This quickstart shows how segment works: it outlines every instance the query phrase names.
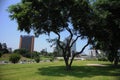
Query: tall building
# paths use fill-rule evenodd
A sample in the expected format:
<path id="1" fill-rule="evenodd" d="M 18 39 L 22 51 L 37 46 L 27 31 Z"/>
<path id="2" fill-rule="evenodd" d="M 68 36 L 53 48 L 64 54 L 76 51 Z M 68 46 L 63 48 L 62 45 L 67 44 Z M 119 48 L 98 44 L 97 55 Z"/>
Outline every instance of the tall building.
<path id="1" fill-rule="evenodd" d="M 33 52 L 34 48 L 34 36 L 25 35 L 21 35 L 20 37 L 20 41 L 19 48 L 21 49 L 22 48 L 27 50 L 31 52 Z"/>

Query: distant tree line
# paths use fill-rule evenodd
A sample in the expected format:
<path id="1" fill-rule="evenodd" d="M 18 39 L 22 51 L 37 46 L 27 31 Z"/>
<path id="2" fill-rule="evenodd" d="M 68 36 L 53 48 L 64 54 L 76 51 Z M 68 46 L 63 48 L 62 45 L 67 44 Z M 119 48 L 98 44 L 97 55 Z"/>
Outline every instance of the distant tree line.
<path id="1" fill-rule="evenodd" d="M 3 43 L 0 43 L 0 56 L 1 58 L 2 54 L 9 53 L 9 50 L 7 48 L 7 44 L 5 43 L 1 44 Z"/>

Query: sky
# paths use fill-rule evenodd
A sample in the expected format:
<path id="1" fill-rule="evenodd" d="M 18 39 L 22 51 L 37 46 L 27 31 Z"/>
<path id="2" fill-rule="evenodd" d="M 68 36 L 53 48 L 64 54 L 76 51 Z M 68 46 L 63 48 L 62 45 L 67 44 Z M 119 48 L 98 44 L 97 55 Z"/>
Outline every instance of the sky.
<path id="1" fill-rule="evenodd" d="M 0 0 L 0 43 L 5 43 L 8 45 L 6 46 L 12 48 L 12 50 L 18 49 L 19 48 L 20 36 L 21 35 L 35 35 L 31 32 L 30 34 L 25 33 L 27 32 L 22 32 L 18 31 L 17 27 L 18 25 L 16 21 L 15 20 L 11 20 L 9 16 L 9 12 L 7 10 L 9 6 L 20 2 L 20 0 Z M 40 37 L 35 38 L 34 46 L 34 50 L 37 51 L 41 51 L 43 49 L 47 49 L 48 52 L 52 52 L 53 51 L 53 47 L 50 47 L 51 44 L 46 41 L 46 39 L 58 37 L 53 33 L 51 33 L 50 36 L 44 35 L 45 34 L 38 36 Z M 86 41 L 87 40 L 81 40 L 79 39 L 76 43 L 76 47 L 77 51 L 80 51 L 83 46 L 85 45 Z M 62 35 L 62 39 L 63 41 L 65 37 L 69 36 L 70 35 L 66 32 L 64 32 L 60 35 Z M 89 52 L 89 47 L 87 47 L 84 52 L 86 54 L 90 53 Z"/>

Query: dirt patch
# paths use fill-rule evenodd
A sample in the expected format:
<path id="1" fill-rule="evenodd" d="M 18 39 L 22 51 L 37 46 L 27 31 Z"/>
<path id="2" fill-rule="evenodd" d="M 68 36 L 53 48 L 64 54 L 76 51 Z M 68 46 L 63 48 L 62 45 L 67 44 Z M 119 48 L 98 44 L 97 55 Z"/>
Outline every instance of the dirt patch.
<path id="1" fill-rule="evenodd" d="M 98 64 L 87 64 L 87 66 L 106 66 L 108 65 Z"/>

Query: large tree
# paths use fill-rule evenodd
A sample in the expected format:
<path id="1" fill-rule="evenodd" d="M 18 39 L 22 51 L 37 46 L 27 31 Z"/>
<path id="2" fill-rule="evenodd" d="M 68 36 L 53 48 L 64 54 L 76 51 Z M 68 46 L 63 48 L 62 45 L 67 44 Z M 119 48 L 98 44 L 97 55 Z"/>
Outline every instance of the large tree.
<path id="1" fill-rule="evenodd" d="M 98 30 L 98 34 L 95 34 L 94 37 L 95 41 L 93 42 L 95 42 L 95 46 L 94 47 L 98 48 L 96 49 L 101 49 L 105 51 L 107 53 L 108 57 L 108 58 L 112 63 L 113 61 L 115 65 L 117 65 L 119 60 L 119 52 L 118 52 L 120 48 L 120 37 L 119 39 L 120 35 L 120 8 L 119 4 L 120 6 L 120 1 L 118 0 L 97 0 L 93 2 L 94 12 L 95 12 L 97 17 L 96 18 L 96 22 L 94 27 L 98 29 L 95 30 Z"/>
<path id="2" fill-rule="evenodd" d="M 90 23 L 93 15 L 91 8 L 90 8 L 88 0 L 22 0 L 21 3 L 19 3 L 15 5 L 10 6 L 9 9 L 11 19 L 13 19 L 17 20 L 19 30 L 28 32 L 29 33 L 32 29 L 37 37 L 38 36 L 42 34 L 46 34 L 48 35 L 52 32 L 58 36 L 56 39 L 57 41 L 57 43 L 62 50 L 62 55 L 64 58 L 65 63 L 66 65 L 66 69 L 69 70 L 71 69 L 71 65 L 75 56 L 83 52 L 84 49 L 88 46 L 91 41 L 92 37 L 91 32 L 92 27 Z M 78 39 L 79 38 L 84 39 L 85 37 L 88 41 L 87 42 L 79 52 L 73 54 L 72 59 L 68 59 L 70 58 L 71 50 L 71 48 L 73 45 Z M 67 41 L 68 42 L 64 45 L 65 46 L 61 45 L 61 36 L 62 38 L 61 32 L 64 32 L 62 31 L 66 31 L 68 32 L 70 37 Z M 69 26 L 69 23 L 73 24 L 71 25 L 73 26 Z M 74 40 L 74 41 L 71 40 L 75 39 Z"/>

